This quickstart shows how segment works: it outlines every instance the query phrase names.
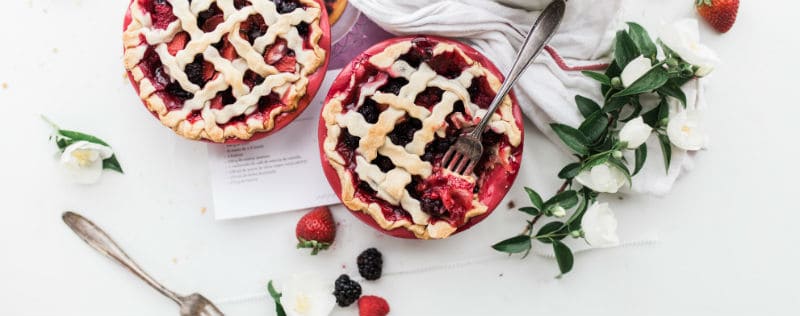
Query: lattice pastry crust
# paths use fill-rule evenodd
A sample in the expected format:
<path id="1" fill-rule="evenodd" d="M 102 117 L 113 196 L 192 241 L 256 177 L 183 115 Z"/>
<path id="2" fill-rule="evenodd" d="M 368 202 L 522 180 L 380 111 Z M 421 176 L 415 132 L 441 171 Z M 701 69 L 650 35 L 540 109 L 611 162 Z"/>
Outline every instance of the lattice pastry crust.
<path id="1" fill-rule="evenodd" d="M 449 79 L 438 74 L 424 61 L 416 68 L 399 58 L 410 50 L 413 44 L 410 40 L 389 45 L 381 53 L 371 56 L 367 62 L 385 72 L 358 86 L 355 72 L 347 88 L 329 97 L 322 112 L 327 131 L 323 147 L 329 163 L 335 169 L 341 183 L 341 198 L 349 209 L 369 214 L 385 231 L 403 227 L 422 239 L 448 237 L 471 218 L 486 213 L 488 207 L 480 202 L 477 194 L 473 194 L 471 208 L 467 211 L 464 222 L 452 224 L 446 221 L 435 219 L 421 209 L 420 201 L 411 196 L 406 187 L 412 180 L 412 176 L 418 176 L 424 179 L 429 178 L 436 167 L 421 158 L 427 145 L 431 143 L 437 135 L 443 137 L 448 126 L 447 117 L 454 113 L 454 103 L 462 100 L 466 111 L 475 119 L 467 122 L 461 122 L 463 129 L 473 125 L 487 112 L 472 102 L 468 89 L 473 78 L 485 76 L 493 92 L 497 91 L 501 83 L 492 72 L 468 56 L 456 46 L 446 43 L 439 43 L 432 49 L 433 57 L 446 52 L 457 52 L 470 66 L 454 79 Z M 506 135 L 510 144 L 515 148 L 521 144 L 522 136 L 512 112 L 512 101 L 507 97 L 497 112 L 493 115 L 489 126 L 496 133 Z M 355 195 L 358 181 L 365 181 L 381 200 L 402 208 L 410 214 L 410 219 L 388 220 L 378 204 L 366 202 Z M 404 146 L 395 145 L 388 135 L 403 117 L 412 117 L 421 120 L 423 126 L 414 133 L 412 141 Z M 345 158 L 336 150 L 345 129 L 352 135 L 360 137 L 356 153 L 356 167 L 349 171 Z M 416 104 L 414 99 L 428 87 L 435 87 L 443 90 L 441 101 L 430 109 Z M 363 105 L 367 98 L 388 107 L 379 114 L 377 122 L 370 124 L 360 112 L 354 110 Z M 408 82 L 397 94 L 381 92 L 377 89 L 387 81 L 387 75 L 393 77 L 404 77 Z M 388 157 L 396 168 L 383 173 L 379 167 L 371 163 L 379 155 Z M 355 89 L 361 90 L 353 110 L 345 111 L 348 95 Z M 509 164 L 509 154 L 488 152 L 484 155 L 497 155 L 501 163 Z M 459 177 L 473 184 L 478 180 L 471 176 L 461 176 L 444 171 L 446 177 Z"/>
<path id="2" fill-rule="evenodd" d="M 232 0 L 166 0 L 172 7 L 172 13 L 178 18 L 163 29 L 154 28 L 151 15 L 139 5 L 139 0 L 133 0 L 130 6 L 131 22 L 123 33 L 124 55 L 124 65 L 137 85 L 140 96 L 150 110 L 157 115 L 161 122 L 182 136 L 192 139 L 206 139 L 216 142 L 222 142 L 229 138 L 250 139 L 255 133 L 273 130 L 278 115 L 297 109 L 299 100 L 305 95 L 310 76 L 324 63 L 326 51 L 319 44 L 323 31 L 320 26 L 321 8 L 315 0 L 297 0 L 303 6 L 291 12 L 280 14 L 271 0 L 249 0 L 250 5 L 237 9 Z M 171 80 L 178 83 L 182 89 L 193 94 L 179 109 L 168 109 L 166 101 L 155 93 L 157 89 L 152 81 L 147 77 L 141 63 L 147 50 L 153 47 Z M 294 51 L 297 63 L 293 72 L 281 71 L 266 62 L 263 56 L 266 49 L 275 44 L 278 38 L 284 39 L 288 48 Z M 189 80 L 185 67 L 192 62 L 197 54 L 201 54 L 205 61 L 210 62 L 219 75 L 201 87 Z M 252 15 L 261 15 L 268 26 L 266 33 L 255 39 L 253 44 L 239 36 L 240 25 Z M 198 14 L 209 9 L 213 3 L 224 12 L 224 19 L 212 32 L 206 32 L 198 26 Z M 274 92 L 279 95 L 283 104 L 273 108 L 265 115 L 250 115 L 257 110 L 259 99 Z M 189 33 L 190 38 L 185 47 L 173 56 L 169 51 L 168 44 L 181 32 Z M 231 61 L 222 57 L 219 50 L 213 46 L 225 37 L 235 49 L 237 57 Z M 212 108 L 210 102 L 217 94 L 230 88 L 236 102 L 224 104 L 222 108 Z M 242 81 L 248 69 L 264 78 L 263 82 L 251 88 Z M 304 47 L 304 39 L 295 27 L 301 23 L 307 23 L 309 27 L 308 42 L 311 47 Z M 245 124 L 227 124 L 232 118 L 246 116 Z M 199 112 L 201 118 L 189 120 L 190 114 Z"/>

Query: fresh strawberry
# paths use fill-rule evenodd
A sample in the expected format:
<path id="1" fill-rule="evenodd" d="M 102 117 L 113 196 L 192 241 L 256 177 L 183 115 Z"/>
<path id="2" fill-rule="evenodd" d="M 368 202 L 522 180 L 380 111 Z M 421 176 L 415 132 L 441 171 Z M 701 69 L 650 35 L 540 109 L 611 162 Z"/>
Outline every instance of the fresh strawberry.
<path id="1" fill-rule="evenodd" d="M 726 33 L 731 29 L 735 22 L 737 17 L 740 0 L 696 0 L 696 7 L 699 14 L 716 30 L 721 33 Z"/>
<path id="2" fill-rule="evenodd" d="M 185 32 L 182 32 L 175 35 L 172 40 L 167 46 L 168 51 L 172 56 L 176 55 L 178 51 L 184 49 L 189 38 L 189 34 Z"/>
<path id="3" fill-rule="evenodd" d="M 336 226 L 332 214 L 327 206 L 323 206 L 314 209 L 302 217 L 298 222 L 296 228 L 296 236 L 298 240 L 297 248 L 312 248 L 311 254 L 315 255 L 321 250 L 328 249 L 334 241 L 336 233 Z"/>
<path id="4" fill-rule="evenodd" d="M 390 313 L 390 308 L 386 300 L 380 297 L 376 296 L 363 296 L 358 300 L 359 312 L 359 316 L 384 316 Z"/>
<path id="5" fill-rule="evenodd" d="M 283 72 L 287 72 L 291 73 L 295 72 L 296 66 L 296 57 L 294 56 L 286 56 L 281 59 L 275 64 L 274 65 L 277 69 L 278 71 Z"/>

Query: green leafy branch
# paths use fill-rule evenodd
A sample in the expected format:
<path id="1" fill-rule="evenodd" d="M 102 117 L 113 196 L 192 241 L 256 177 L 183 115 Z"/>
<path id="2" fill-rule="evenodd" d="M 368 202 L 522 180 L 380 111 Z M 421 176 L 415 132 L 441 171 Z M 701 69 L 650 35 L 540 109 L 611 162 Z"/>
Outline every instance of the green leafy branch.
<path id="1" fill-rule="evenodd" d="M 558 177 L 564 180 L 563 184 L 551 198 L 544 200 L 539 193 L 530 188 L 525 188 L 531 204 L 518 210 L 533 217 L 528 220 L 522 233 L 491 246 L 498 251 L 511 254 L 523 254 L 524 259 L 530 252 L 534 241 L 552 246 L 561 273 L 558 277 L 571 271 L 574 261 L 573 252 L 563 241 L 566 237 L 585 238 L 581 223 L 584 214 L 600 194 L 588 187 L 575 185 L 575 178 L 597 166 L 605 164 L 620 171 L 627 179 L 627 183 L 631 185 L 631 177 L 641 170 L 648 156 L 646 143 L 635 149 L 632 171 L 622 152 L 628 148 L 628 143 L 619 139 L 619 131 L 625 123 L 639 117 L 652 128 L 660 143 L 666 170 L 670 167 L 672 148 L 666 130 L 669 119 L 669 98 L 677 99 L 685 108 L 687 100 L 681 86 L 695 77 L 698 67 L 687 63 L 660 41 L 654 42 L 646 30 L 636 23 L 628 23 L 628 29 L 617 32 L 614 47 L 614 59 L 604 73 L 584 71 L 584 75 L 600 83 L 600 91 L 604 97 L 602 106 L 589 98 L 579 95 L 575 97 L 576 105 L 584 120 L 578 128 L 556 123 L 550 126 L 566 147 L 572 151 L 577 160 L 568 164 L 558 172 Z M 621 77 L 624 69 L 633 61 L 643 56 L 650 61 L 651 68 L 635 81 L 624 87 Z M 656 95 L 659 99 L 658 105 L 646 111 L 641 99 L 645 95 Z M 553 220 L 535 229 L 538 223 L 545 218 Z M 664 55 L 664 59 L 659 61 L 658 52 L 659 45 Z"/>

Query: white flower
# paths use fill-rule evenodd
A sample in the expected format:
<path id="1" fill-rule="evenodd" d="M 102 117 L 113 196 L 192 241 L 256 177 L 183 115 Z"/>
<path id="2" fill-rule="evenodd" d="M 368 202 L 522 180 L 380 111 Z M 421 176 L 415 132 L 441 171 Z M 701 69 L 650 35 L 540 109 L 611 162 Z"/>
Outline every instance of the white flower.
<path id="1" fill-rule="evenodd" d="M 660 38 L 663 43 L 687 62 L 699 68 L 695 73 L 696 76 L 701 77 L 708 75 L 720 61 L 717 55 L 708 47 L 700 43 L 698 21 L 694 19 L 682 19 L 670 25 L 666 25 L 661 29 Z"/>
<path id="2" fill-rule="evenodd" d="M 642 55 L 631 61 L 626 66 L 620 75 L 623 86 L 627 88 L 647 73 L 652 67 L 651 60 L 647 58 Z"/>
<path id="3" fill-rule="evenodd" d="M 317 273 L 305 273 L 301 274 L 292 275 L 287 285 L 283 289 L 280 300 L 288 316 L 326 316 L 330 314 L 336 304 L 334 295 L 332 295 L 333 289 L 329 283 L 324 281 Z"/>
<path id="4" fill-rule="evenodd" d="M 595 166 L 587 171 L 583 171 L 576 176 L 576 180 L 583 185 L 597 192 L 608 193 L 617 193 L 620 188 L 628 182 L 626 175 L 616 167 L 606 163 Z"/>
<path id="5" fill-rule="evenodd" d="M 670 119 L 667 128 L 667 133 L 672 144 L 682 149 L 692 151 L 700 150 L 706 145 L 708 137 L 702 122 L 702 116 L 699 110 L 688 109 L 678 113 Z"/>
<path id="6" fill-rule="evenodd" d="M 652 128 L 648 125 L 644 123 L 643 118 L 640 116 L 626 123 L 620 131 L 619 135 L 620 141 L 627 142 L 627 149 L 635 149 L 641 146 L 648 139 L 652 132 Z"/>
<path id="7" fill-rule="evenodd" d="M 619 245 L 619 239 L 616 232 L 618 224 L 613 212 L 607 203 L 600 203 L 596 202 L 588 208 L 582 218 L 581 224 L 585 239 L 593 248 L 611 247 Z"/>
<path id="8" fill-rule="evenodd" d="M 78 141 L 66 147 L 61 156 L 60 160 L 61 164 L 67 172 L 67 175 L 77 183 L 84 184 L 89 184 L 97 182 L 102 174 L 103 164 L 103 160 L 109 158 L 113 155 L 113 151 L 109 147 L 85 141 Z"/>

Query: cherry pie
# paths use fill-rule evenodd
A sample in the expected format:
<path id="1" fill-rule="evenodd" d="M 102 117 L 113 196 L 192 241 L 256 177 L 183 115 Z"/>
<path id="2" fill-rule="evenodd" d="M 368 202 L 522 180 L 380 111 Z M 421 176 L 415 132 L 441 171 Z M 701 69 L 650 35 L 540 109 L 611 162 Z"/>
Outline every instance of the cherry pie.
<path id="1" fill-rule="evenodd" d="M 123 36 L 124 50 L 124 64 L 135 87 L 149 110 L 160 119 L 162 123 L 184 137 L 219 142 L 233 142 L 260 138 L 283 127 L 302 112 L 317 90 L 324 76 L 330 42 L 327 15 L 319 0 L 132 0 L 126 19 Z"/>
<path id="2" fill-rule="evenodd" d="M 488 216 L 508 191 L 518 171 L 522 152 L 523 128 L 520 111 L 513 96 L 508 97 L 492 117 L 483 139 L 484 155 L 473 174 L 464 176 L 452 173 L 441 166 L 442 156 L 460 134 L 480 121 L 500 86 L 502 77 L 494 66 L 478 52 L 463 44 L 442 38 L 426 36 L 392 39 L 370 48 L 346 67 L 334 82 L 322 110 L 319 133 L 323 165 L 329 181 L 347 208 L 364 221 L 391 235 L 404 238 L 441 239 L 468 228 Z"/>

